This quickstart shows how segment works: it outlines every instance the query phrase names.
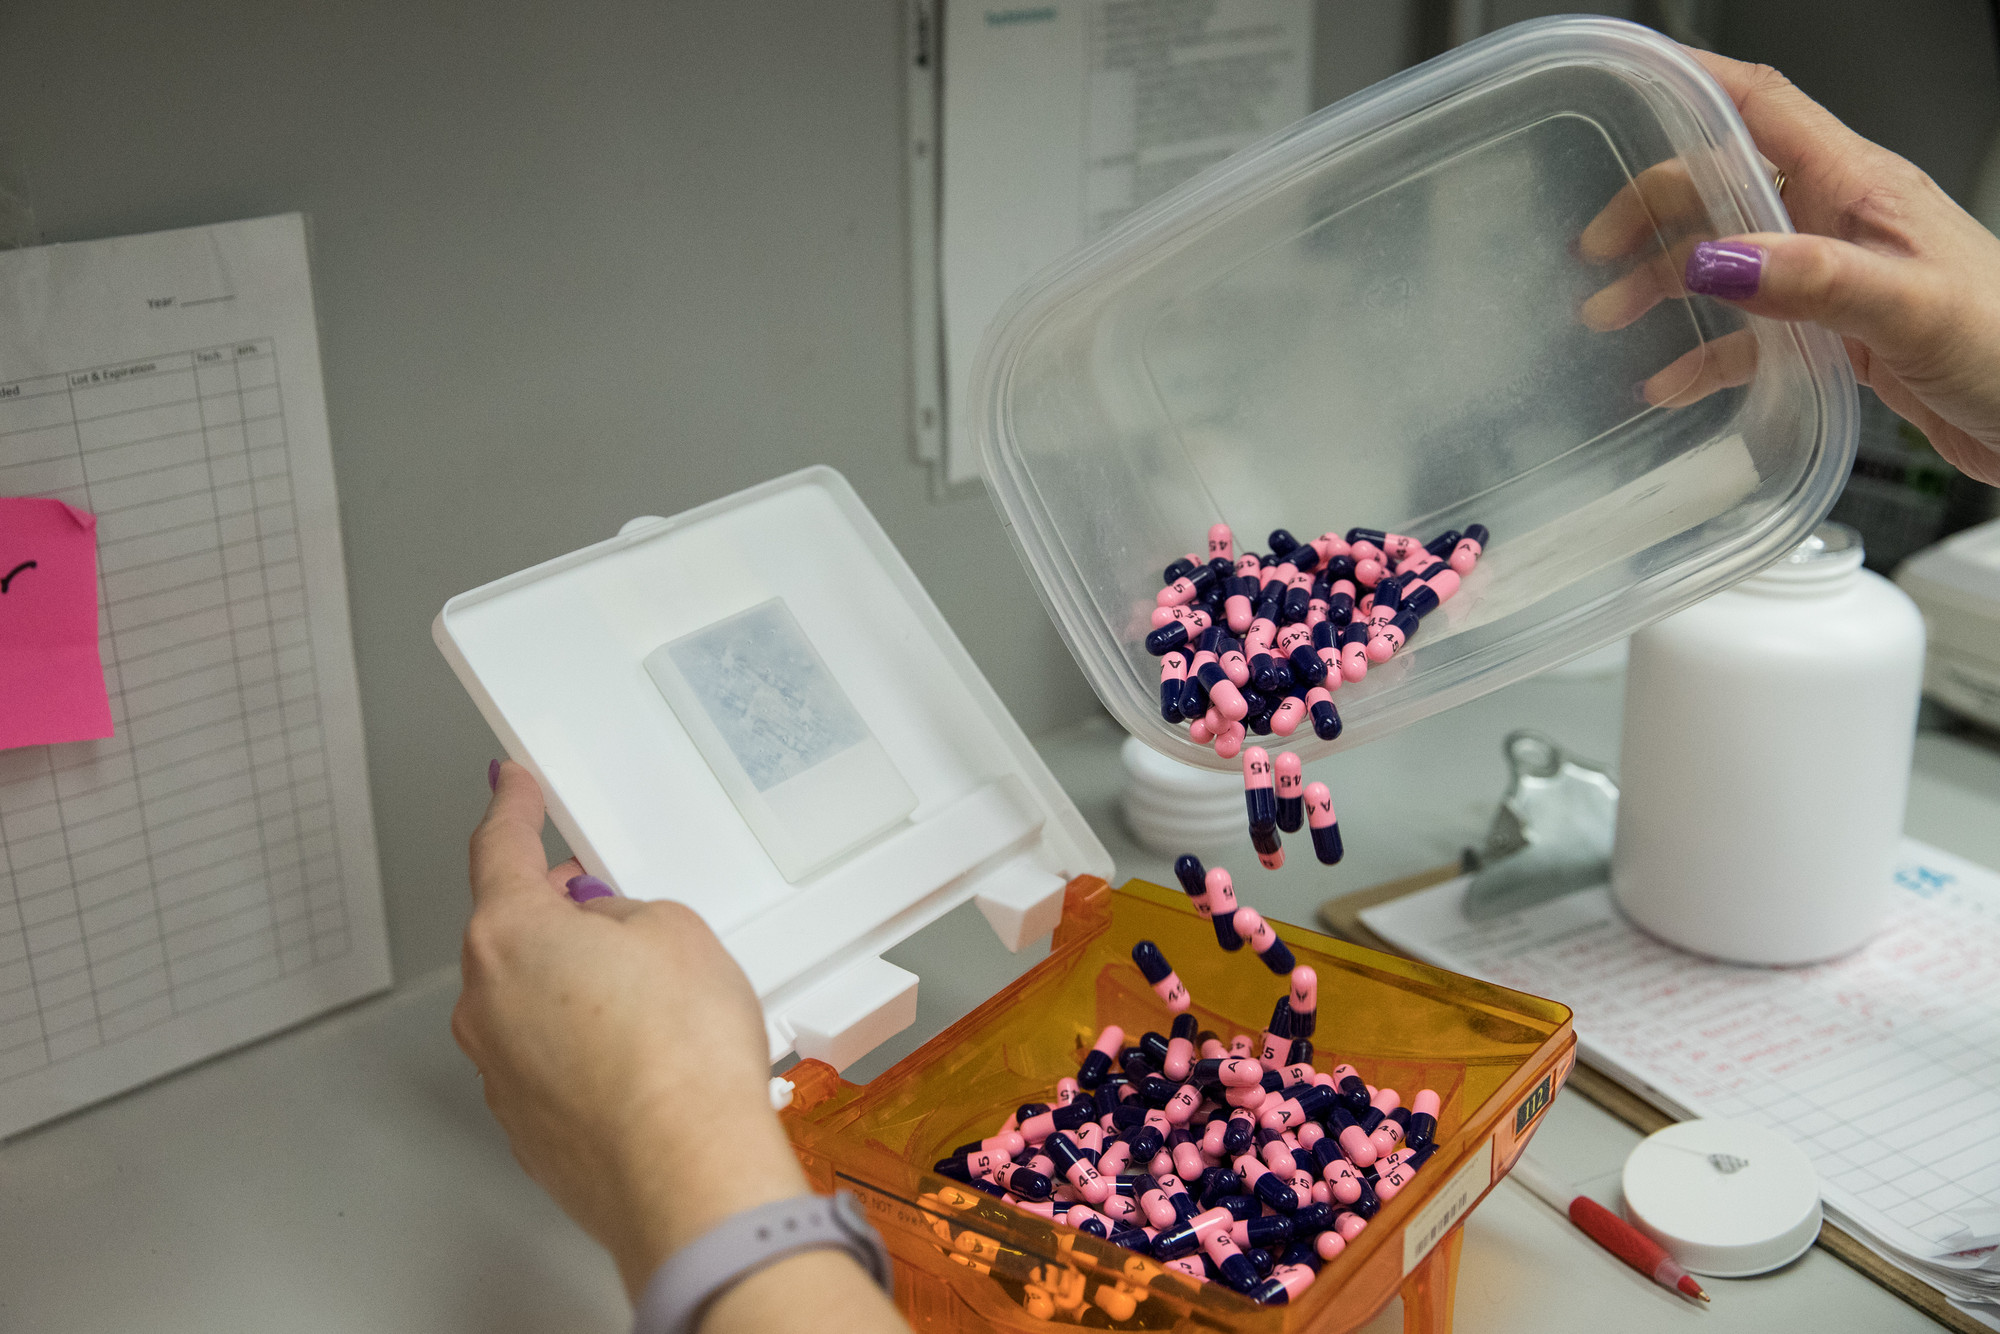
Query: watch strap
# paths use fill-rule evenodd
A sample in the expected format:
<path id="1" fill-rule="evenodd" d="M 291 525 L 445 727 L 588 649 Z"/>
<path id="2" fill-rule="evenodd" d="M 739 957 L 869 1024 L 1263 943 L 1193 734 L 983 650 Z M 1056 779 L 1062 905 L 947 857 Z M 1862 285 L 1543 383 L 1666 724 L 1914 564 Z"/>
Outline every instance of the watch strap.
<path id="1" fill-rule="evenodd" d="M 809 1194 L 755 1206 L 732 1215 L 667 1258 L 653 1274 L 636 1307 L 634 1334 L 692 1334 L 709 1305 L 742 1279 L 779 1260 L 812 1248 L 849 1251 L 884 1291 L 893 1293 L 893 1272 L 889 1254 L 855 1196 L 842 1191 L 831 1197 Z"/>

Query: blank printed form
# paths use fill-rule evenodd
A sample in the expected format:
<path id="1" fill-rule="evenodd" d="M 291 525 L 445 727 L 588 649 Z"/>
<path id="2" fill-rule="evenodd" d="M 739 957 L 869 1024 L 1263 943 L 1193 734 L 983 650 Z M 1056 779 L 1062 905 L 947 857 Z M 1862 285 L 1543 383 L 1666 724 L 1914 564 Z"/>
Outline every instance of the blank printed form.
<path id="1" fill-rule="evenodd" d="M 100 648 L 115 729 L 110 739 L 0 750 L 0 1137 L 389 985 L 389 973 L 303 221 L 295 216 L 0 254 L 0 496 L 55 498 L 97 517 Z"/>

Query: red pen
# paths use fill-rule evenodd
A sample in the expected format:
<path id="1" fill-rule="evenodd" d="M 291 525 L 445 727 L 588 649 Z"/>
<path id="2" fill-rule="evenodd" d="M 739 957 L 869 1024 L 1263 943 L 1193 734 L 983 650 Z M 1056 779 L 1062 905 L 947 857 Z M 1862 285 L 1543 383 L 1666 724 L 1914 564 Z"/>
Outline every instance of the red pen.
<path id="1" fill-rule="evenodd" d="M 1667 1251 L 1615 1213 L 1547 1176 L 1522 1156 L 1509 1172 L 1509 1176 L 1559 1212 L 1565 1213 L 1579 1229 L 1606 1250 L 1658 1284 L 1704 1302 L 1711 1300 L 1697 1282 L 1669 1255 Z"/>

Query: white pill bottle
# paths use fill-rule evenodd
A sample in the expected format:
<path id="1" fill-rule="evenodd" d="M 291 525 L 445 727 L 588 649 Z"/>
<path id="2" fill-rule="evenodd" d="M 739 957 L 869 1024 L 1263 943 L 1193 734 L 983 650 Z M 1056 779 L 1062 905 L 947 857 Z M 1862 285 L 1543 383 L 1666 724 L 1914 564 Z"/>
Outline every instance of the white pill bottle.
<path id="1" fill-rule="evenodd" d="M 1791 555 L 1753 577 L 1633 636 L 1627 677 L 1612 885 L 1619 907 L 1646 932 L 1693 952 L 1739 963 L 1788 966 L 1836 957 L 1862 945 L 1882 927 L 1889 909 L 1894 859 L 1904 819 L 1926 637 L 1915 603 L 1889 581 L 1863 569 L 1860 534 L 1841 524 L 1825 523 Z"/>

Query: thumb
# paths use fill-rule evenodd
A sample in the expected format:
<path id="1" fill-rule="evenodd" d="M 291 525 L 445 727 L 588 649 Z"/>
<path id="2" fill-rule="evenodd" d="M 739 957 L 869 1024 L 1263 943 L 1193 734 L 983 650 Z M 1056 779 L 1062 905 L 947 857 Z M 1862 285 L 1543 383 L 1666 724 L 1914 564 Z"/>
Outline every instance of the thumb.
<path id="1" fill-rule="evenodd" d="M 1689 292 L 1728 300 L 1752 314 L 1785 321 L 1812 321 L 1867 344 L 1873 351 L 1895 362 L 1921 358 L 1938 335 L 1950 303 L 1929 290 L 1934 280 L 1928 268 L 1914 261 L 1882 254 L 1854 244 L 1815 234 L 1757 233 L 1697 244 L 1687 260 L 1683 283 Z"/>

